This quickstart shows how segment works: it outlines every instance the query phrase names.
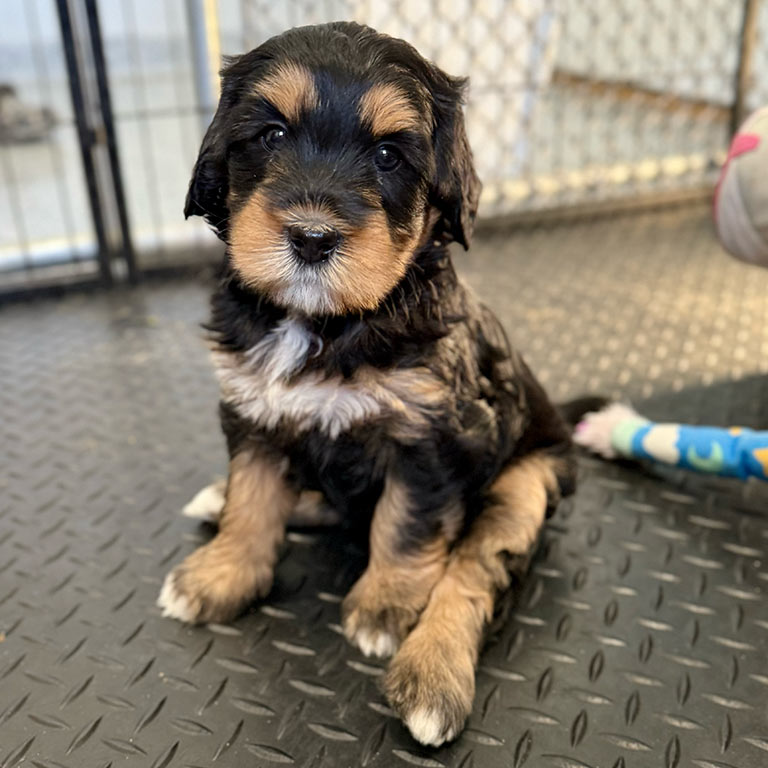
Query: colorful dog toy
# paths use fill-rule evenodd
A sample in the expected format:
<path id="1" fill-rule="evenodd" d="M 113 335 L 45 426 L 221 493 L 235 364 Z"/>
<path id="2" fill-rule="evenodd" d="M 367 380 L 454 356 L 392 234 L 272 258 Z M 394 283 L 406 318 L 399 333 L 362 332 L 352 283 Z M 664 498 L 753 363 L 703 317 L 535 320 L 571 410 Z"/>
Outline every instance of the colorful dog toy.
<path id="1" fill-rule="evenodd" d="M 768 432 L 741 428 L 725 428 L 652 422 L 639 414 L 628 405 L 613 403 L 599 411 L 588 413 L 575 428 L 574 442 L 605 458 L 612 459 L 617 457 L 649 460 L 700 472 L 744 479 L 751 476 L 768 481 Z"/>

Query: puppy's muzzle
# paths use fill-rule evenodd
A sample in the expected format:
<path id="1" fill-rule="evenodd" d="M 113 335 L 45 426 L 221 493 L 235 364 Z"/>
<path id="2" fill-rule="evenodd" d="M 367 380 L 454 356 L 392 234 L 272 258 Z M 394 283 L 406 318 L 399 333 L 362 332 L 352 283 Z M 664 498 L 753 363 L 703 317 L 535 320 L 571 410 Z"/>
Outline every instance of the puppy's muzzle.
<path id="1" fill-rule="evenodd" d="M 314 264 L 325 261 L 336 251 L 341 239 L 340 233 L 334 227 L 323 227 L 315 225 L 308 226 L 304 225 L 294 225 L 287 227 L 286 235 L 297 258 L 309 264 Z"/>

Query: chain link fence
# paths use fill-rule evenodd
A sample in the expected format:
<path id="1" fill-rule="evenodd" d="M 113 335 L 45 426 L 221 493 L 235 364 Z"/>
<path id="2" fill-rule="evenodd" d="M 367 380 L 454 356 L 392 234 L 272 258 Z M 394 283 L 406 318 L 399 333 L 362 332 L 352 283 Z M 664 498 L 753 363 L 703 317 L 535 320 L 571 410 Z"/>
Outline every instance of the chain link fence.
<path id="1" fill-rule="evenodd" d="M 290 0 L 219 0 L 208 37 L 223 54 L 239 54 L 291 26 L 351 18 L 407 40 L 451 74 L 470 76 L 467 126 L 484 186 L 479 216 L 486 218 L 521 214 L 534 219 L 551 210 L 577 212 L 584 206 L 620 206 L 642 200 L 708 195 L 726 153 L 734 116 L 768 102 L 768 0 L 511 0 Z M 211 50 L 202 50 L 191 8 L 206 0 L 21 0 L 9 0 L 0 37 L 0 289 L 21 269 L 32 276 L 53 265 L 75 266 L 89 275 L 99 249 L 78 149 L 57 14 L 63 5 L 90 4 L 98 9 L 128 219 L 139 270 L 196 259 L 215 242 L 200 221 L 184 222 L 181 212 L 185 190 L 211 104 L 200 94 L 199 79 Z M 103 136 L 98 124 L 91 131 L 94 144 Z M 106 237 L 110 235 L 110 216 L 105 214 Z"/>
<path id="2" fill-rule="evenodd" d="M 278 4 L 263 0 L 243 0 L 243 48 L 249 49 L 288 26 L 348 17 L 407 40 L 451 74 L 470 75 L 471 87 L 467 109 L 468 127 L 484 189 L 480 215 L 492 216 L 711 187 L 727 147 L 741 48 L 741 34 L 747 3 L 730 0 L 677 0 L 590 0 L 435 0 L 431 2 L 348 0 Z M 748 105 L 754 107 L 768 97 L 768 35 L 757 34 Z M 768 33 L 768 2 L 756 3 L 760 28 Z"/>

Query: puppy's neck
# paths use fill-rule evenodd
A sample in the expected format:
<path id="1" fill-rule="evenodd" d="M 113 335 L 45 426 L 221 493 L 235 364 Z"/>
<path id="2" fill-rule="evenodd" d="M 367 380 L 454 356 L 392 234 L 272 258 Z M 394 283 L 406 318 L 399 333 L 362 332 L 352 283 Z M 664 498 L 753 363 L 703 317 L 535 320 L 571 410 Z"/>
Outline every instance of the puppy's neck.
<path id="1" fill-rule="evenodd" d="M 443 245 L 430 242 L 419 250 L 402 279 L 376 309 L 359 314 L 311 319 L 311 329 L 323 339 L 324 347 L 323 353 L 309 363 L 309 367 L 322 367 L 329 375 L 335 371 L 347 376 L 362 364 L 383 368 L 409 364 L 409 360 L 421 359 L 427 347 L 446 335 L 455 319 L 457 279 L 447 248 Z"/>
<path id="2" fill-rule="evenodd" d="M 247 287 L 232 268 L 228 266 L 212 301 L 212 318 L 207 327 L 218 348 L 255 355 L 278 336 L 285 337 L 286 358 L 280 360 L 281 372 L 287 366 L 294 377 L 305 371 L 321 371 L 328 375 L 350 376 L 362 365 L 385 368 L 409 363 L 422 357 L 426 347 L 446 335 L 454 322 L 458 320 L 457 279 L 446 245 L 430 240 L 416 254 L 404 277 L 376 309 L 350 315 L 311 317 L 277 306 L 265 296 Z M 301 343 L 303 348 L 294 350 L 295 356 L 287 355 L 293 347 L 289 342 Z"/>

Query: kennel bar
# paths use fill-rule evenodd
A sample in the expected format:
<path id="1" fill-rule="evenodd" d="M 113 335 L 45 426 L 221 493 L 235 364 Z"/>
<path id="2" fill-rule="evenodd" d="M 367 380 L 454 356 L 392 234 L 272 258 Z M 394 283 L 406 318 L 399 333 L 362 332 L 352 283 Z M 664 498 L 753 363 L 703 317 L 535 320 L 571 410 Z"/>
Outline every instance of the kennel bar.
<path id="1" fill-rule="evenodd" d="M 96 140 L 94 131 L 88 121 L 85 92 L 78 54 L 78 50 L 82 50 L 82 43 L 76 37 L 69 0 L 57 0 L 56 5 L 61 31 L 67 68 L 69 88 L 77 130 L 82 164 L 85 176 L 92 219 L 97 241 L 97 255 L 101 277 L 104 284 L 109 285 L 113 282 L 109 256 L 110 250 L 95 161 L 91 150 Z"/>

